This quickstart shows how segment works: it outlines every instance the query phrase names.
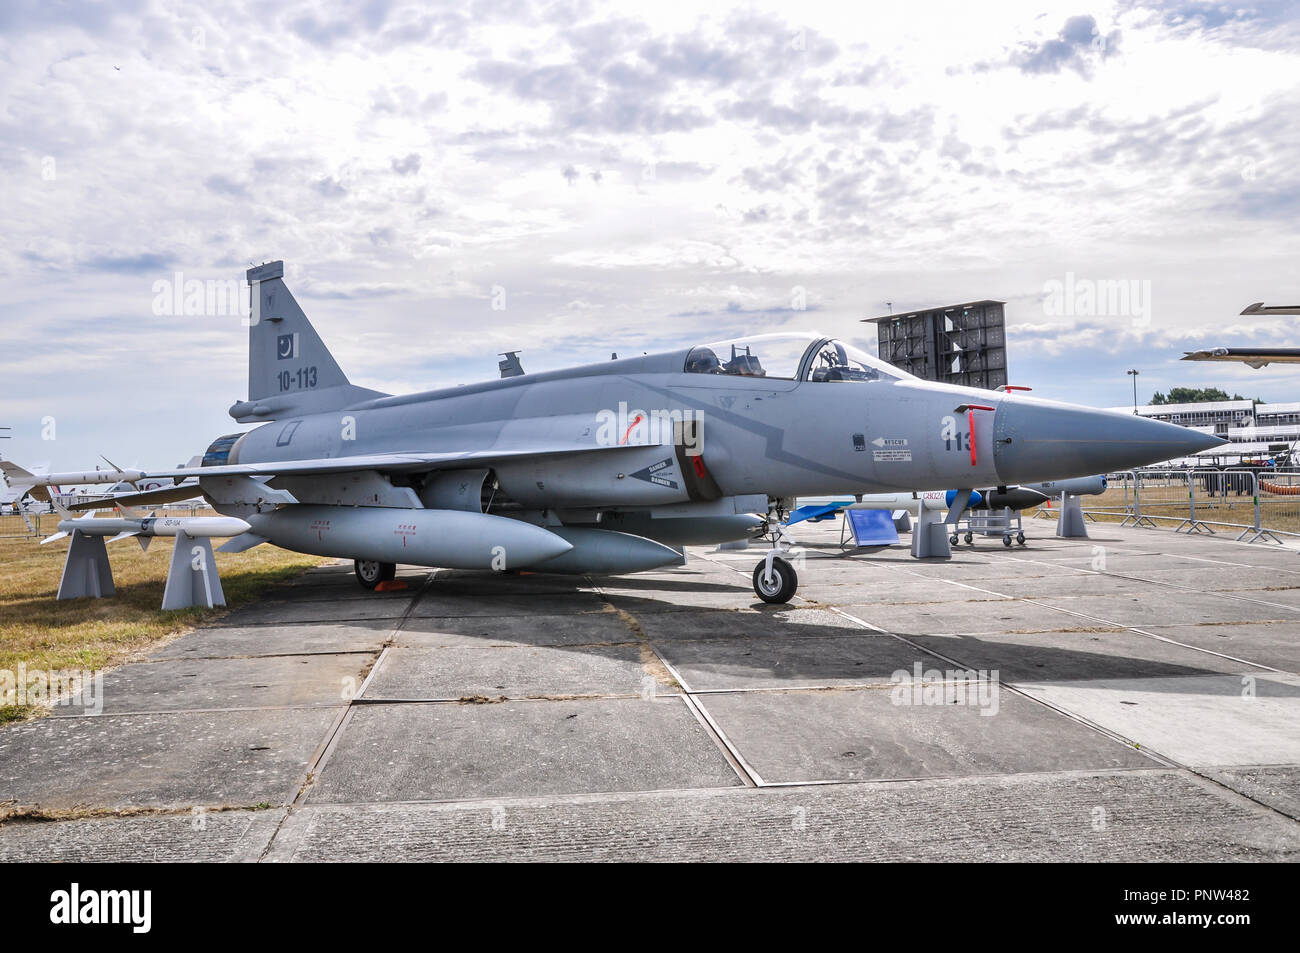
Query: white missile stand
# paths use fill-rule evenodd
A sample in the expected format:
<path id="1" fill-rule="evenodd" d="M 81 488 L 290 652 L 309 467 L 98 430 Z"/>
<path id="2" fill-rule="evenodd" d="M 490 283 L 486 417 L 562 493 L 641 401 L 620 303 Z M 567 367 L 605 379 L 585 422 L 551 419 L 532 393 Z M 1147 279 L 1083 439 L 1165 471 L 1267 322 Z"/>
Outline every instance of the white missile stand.
<path id="1" fill-rule="evenodd" d="M 949 537 L 950 527 L 946 520 L 945 511 L 928 509 L 920 505 L 918 514 L 912 528 L 911 556 L 918 559 L 930 558 L 951 559 L 952 553 Z"/>
<path id="2" fill-rule="evenodd" d="M 1085 516 L 1082 510 L 1081 497 L 1073 494 L 1062 493 L 1060 499 L 1060 511 L 1055 536 L 1065 538 L 1088 538 Z"/>
<path id="3" fill-rule="evenodd" d="M 197 606 L 212 607 L 225 605 L 224 594 L 216 567 L 210 539 L 206 537 L 193 537 L 181 531 L 176 537 L 162 604 L 162 610 L 182 609 Z"/>
<path id="4" fill-rule="evenodd" d="M 87 536 L 77 530 L 73 530 L 63 572 L 56 597 L 59 600 L 87 597 L 97 598 L 115 595 L 115 588 L 103 536 Z"/>
<path id="5" fill-rule="evenodd" d="M 161 607 L 164 611 L 198 606 L 210 607 L 226 605 L 209 538 L 194 538 L 182 532 L 177 534 Z M 89 536 L 73 529 L 70 544 L 56 599 L 63 600 L 84 597 L 99 598 L 116 594 L 104 536 Z"/>

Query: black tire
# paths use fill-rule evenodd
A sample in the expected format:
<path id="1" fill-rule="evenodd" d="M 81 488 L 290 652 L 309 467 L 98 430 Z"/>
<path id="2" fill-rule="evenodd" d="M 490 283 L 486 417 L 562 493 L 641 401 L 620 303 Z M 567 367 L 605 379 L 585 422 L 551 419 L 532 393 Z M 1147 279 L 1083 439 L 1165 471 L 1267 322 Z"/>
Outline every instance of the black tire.
<path id="1" fill-rule="evenodd" d="M 1008 548 L 1012 546 L 1012 538 L 1009 534 L 1003 536 L 1003 542 L 1004 546 Z"/>
<path id="2" fill-rule="evenodd" d="M 959 536 L 956 534 L 952 534 L 949 538 L 950 545 L 956 546 L 959 542 Z"/>
<path id="3" fill-rule="evenodd" d="M 354 563 L 354 571 L 359 582 L 364 588 L 372 590 L 381 582 L 388 581 L 395 579 L 396 565 L 392 563 L 356 559 Z"/>
<path id="4" fill-rule="evenodd" d="M 779 557 L 774 557 L 772 564 L 773 585 L 767 587 L 763 578 L 766 567 L 766 560 L 759 562 L 753 573 L 753 587 L 756 594 L 763 601 L 770 604 L 783 604 L 789 601 L 796 592 L 798 584 L 797 574 L 789 562 Z"/>
<path id="5" fill-rule="evenodd" d="M 965 534 L 964 540 L 967 545 L 973 545 L 973 534 L 969 532 Z"/>
<path id="6" fill-rule="evenodd" d="M 1017 535 L 1017 541 L 1018 545 L 1022 546 L 1026 546 L 1026 538 L 1023 532 Z"/>

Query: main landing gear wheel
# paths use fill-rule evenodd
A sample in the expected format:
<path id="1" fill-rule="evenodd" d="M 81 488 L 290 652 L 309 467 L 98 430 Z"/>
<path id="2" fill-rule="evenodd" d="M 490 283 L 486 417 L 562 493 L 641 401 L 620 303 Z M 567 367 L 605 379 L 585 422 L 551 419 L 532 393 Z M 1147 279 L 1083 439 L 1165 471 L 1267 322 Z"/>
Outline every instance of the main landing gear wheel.
<path id="1" fill-rule="evenodd" d="M 379 583 L 395 579 L 396 565 L 392 563 L 354 559 L 354 571 L 360 584 L 367 589 L 373 590 Z"/>
<path id="2" fill-rule="evenodd" d="M 792 565 L 779 556 L 772 559 L 771 582 L 765 580 L 766 560 L 759 562 L 753 573 L 753 587 L 755 592 L 762 601 L 772 604 L 782 604 L 788 602 L 794 595 L 798 585 L 797 575 Z"/>

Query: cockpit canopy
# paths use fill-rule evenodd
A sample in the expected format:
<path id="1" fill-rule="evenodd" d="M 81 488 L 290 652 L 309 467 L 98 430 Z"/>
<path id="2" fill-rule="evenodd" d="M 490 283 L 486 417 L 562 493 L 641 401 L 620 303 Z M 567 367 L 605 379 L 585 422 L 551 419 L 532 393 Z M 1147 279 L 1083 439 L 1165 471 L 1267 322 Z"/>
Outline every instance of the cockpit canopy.
<path id="1" fill-rule="evenodd" d="M 740 338 L 696 347 L 689 350 L 684 369 L 686 373 L 709 374 L 818 382 L 855 382 L 904 379 L 910 375 L 851 345 L 817 335 L 781 333 Z"/>

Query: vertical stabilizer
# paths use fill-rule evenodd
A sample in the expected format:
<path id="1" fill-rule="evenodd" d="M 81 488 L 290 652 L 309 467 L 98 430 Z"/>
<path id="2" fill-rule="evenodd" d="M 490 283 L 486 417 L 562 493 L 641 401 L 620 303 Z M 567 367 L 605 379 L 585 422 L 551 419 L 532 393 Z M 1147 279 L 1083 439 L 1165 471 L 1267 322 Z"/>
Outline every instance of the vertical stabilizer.
<path id="1" fill-rule="evenodd" d="M 283 261 L 274 261 L 249 269 L 247 274 L 251 295 L 251 311 L 249 321 L 249 369 L 248 400 L 237 403 L 230 410 L 231 416 L 241 422 L 254 422 L 335 410 L 363 401 L 388 395 L 351 384 L 284 283 Z"/>

